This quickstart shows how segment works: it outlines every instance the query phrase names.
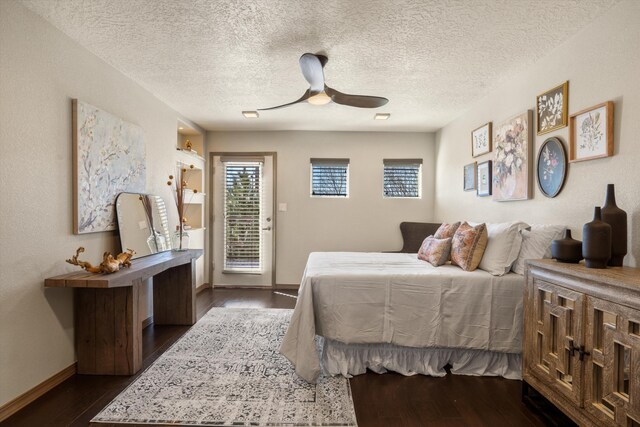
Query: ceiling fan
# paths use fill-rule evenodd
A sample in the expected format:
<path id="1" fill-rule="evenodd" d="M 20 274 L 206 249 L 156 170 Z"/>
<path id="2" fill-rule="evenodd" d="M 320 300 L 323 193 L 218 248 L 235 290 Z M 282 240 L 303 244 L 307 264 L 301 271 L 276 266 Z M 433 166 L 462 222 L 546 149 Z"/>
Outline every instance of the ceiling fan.
<path id="1" fill-rule="evenodd" d="M 261 111 L 277 109 L 289 106 L 306 101 L 314 105 L 323 105 L 333 102 L 338 104 L 361 108 L 375 108 L 380 107 L 388 103 L 388 99 L 383 97 L 356 95 L 342 93 L 326 85 L 324 79 L 323 69 L 328 61 L 327 57 L 323 55 L 318 55 L 309 53 L 305 53 L 300 57 L 299 62 L 302 73 L 304 77 L 309 83 L 310 87 L 301 98 L 293 102 L 269 108 L 257 109 Z"/>

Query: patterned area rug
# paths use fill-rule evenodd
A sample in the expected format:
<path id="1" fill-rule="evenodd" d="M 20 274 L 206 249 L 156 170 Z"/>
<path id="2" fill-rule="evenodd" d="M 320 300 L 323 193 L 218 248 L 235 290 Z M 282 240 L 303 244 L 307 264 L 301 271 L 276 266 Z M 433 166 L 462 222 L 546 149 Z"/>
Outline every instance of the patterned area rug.
<path id="1" fill-rule="evenodd" d="M 348 380 L 341 377 L 321 377 L 316 385 L 310 384 L 298 377 L 290 363 L 277 352 L 293 310 L 275 309 L 255 309 L 213 308 L 177 342 L 159 358 L 137 379 L 93 419 L 93 423 L 104 423 L 223 426 L 356 426 L 356 420 Z"/>

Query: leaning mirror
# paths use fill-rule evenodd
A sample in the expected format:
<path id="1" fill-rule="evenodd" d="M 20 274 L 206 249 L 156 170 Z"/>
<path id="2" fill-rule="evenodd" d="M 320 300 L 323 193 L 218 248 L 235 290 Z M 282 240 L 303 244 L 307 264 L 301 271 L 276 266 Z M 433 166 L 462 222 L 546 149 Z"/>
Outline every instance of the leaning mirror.
<path id="1" fill-rule="evenodd" d="M 133 193 L 120 193 L 116 200 L 116 211 L 122 250 L 131 249 L 135 251 L 134 259 L 140 257 L 171 249 L 171 240 L 168 228 L 168 220 L 166 206 L 161 196 Z"/>

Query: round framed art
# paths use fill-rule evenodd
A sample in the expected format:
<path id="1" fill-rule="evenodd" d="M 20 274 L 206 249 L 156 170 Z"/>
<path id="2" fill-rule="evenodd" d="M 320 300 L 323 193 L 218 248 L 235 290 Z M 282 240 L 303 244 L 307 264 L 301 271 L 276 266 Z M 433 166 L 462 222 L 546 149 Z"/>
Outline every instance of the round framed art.
<path id="1" fill-rule="evenodd" d="M 566 177 L 567 163 L 566 151 L 562 142 L 558 137 L 551 137 L 544 142 L 538 154 L 537 167 L 537 179 L 538 185 L 542 193 L 546 196 L 552 198 L 557 196 L 561 190 Z"/>

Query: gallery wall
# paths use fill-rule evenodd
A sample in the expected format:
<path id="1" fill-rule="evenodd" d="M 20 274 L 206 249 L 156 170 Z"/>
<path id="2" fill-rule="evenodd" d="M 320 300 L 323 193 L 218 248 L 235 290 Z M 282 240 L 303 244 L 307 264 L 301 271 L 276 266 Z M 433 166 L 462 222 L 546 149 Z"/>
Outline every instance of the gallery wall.
<path id="1" fill-rule="evenodd" d="M 87 249 L 81 258 L 94 262 L 101 260 L 103 251 L 119 251 L 118 231 L 73 235 L 73 220 L 71 98 L 78 98 L 142 128 L 146 147 L 146 191 L 160 195 L 167 201 L 172 223 L 176 223 L 177 215 L 172 208 L 172 196 L 166 184 L 167 176 L 175 167 L 177 113 L 122 74 L 81 47 L 38 16 L 17 2 L 0 1 L 0 137 L 2 153 L 0 157 L 0 232 L 1 238 L 0 254 L 0 406 L 73 364 L 75 360 L 73 298 L 72 289 L 44 289 L 43 282 L 45 278 L 79 269 L 64 262 L 81 246 Z"/>
<path id="2" fill-rule="evenodd" d="M 403 221 L 431 221 L 433 212 L 434 166 L 434 149 L 433 134 L 418 133 L 314 132 L 291 131 L 287 132 L 207 132 L 208 150 L 212 152 L 277 152 L 277 207 L 279 203 L 287 203 L 287 212 L 277 212 L 276 248 L 277 266 L 276 284 L 299 284 L 309 253 L 316 251 L 373 251 L 398 250 L 403 246 L 398 224 Z M 422 199 L 392 199 L 383 197 L 383 158 L 420 158 L 424 160 L 422 178 Z M 310 198 L 310 158 L 350 158 L 349 175 L 350 185 L 348 198 Z"/>
<path id="3" fill-rule="evenodd" d="M 436 133 L 437 148 L 435 217 L 441 221 L 468 220 L 493 222 L 521 220 L 531 223 L 565 224 L 573 230 L 575 238 L 580 239 L 583 224 L 592 220 L 594 207 L 603 205 L 607 183 L 615 183 L 617 204 L 628 213 L 628 232 L 629 252 L 624 261 L 625 265 L 640 266 L 640 119 L 640 87 L 638 80 L 640 61 L 640 2 L 629 0 L 621 2 L 562 45 L 553 48 L 548 55 L 526 70 L 493 88 L 485 98 L 471 106 L 466 113 Z M 606 158 L 570 163 L 564 187 L 556 198 L 547 198 L 540 191 L 534 181 L 532 199 L 525 201 L 495 202 L 489 197 L 477 197 L 475 192 L 463 192 L 463 166 L 474 161 L 493 160 L 494 152 L 475 158 L 471 157 L 471 131 L 491 120 L 494 126 L 528 109 L 535 110 L 536 96 L 562 83 L 569 80 L 569 115 L 608 100 L 614 101 L 614 156 Z M 545 139 L 552 136 L 560 137 L 567 148 L 569 128 L 565 128 L 535 137 L 534 159 Z"/>

